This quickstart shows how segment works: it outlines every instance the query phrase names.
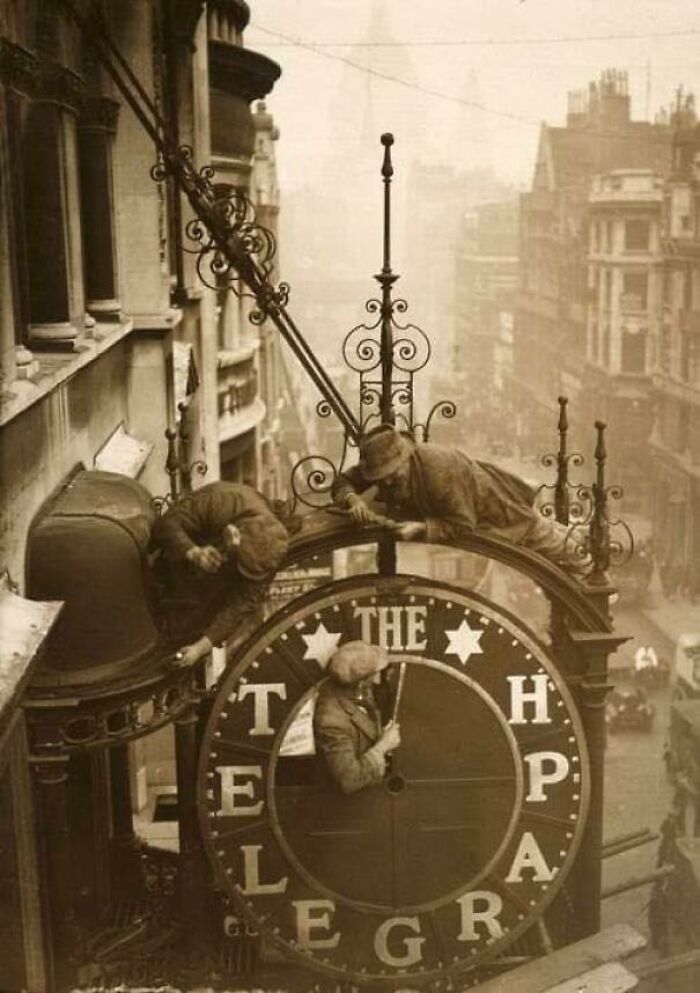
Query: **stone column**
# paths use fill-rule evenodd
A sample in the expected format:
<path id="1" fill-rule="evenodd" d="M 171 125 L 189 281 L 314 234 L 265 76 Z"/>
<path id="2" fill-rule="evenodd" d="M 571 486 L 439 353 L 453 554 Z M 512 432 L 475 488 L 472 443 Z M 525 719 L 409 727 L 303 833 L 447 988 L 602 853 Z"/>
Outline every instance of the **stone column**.
<path id="1" fill-rule="evenodd" d="M 111 912 L 111 890 L 109 861 L 110 805 L 107 757 L 105 749 L 99 748 L 76 754 L 70 758 L 68 788 L 69 816 L 74 859 L 72 871 L 75 891 L 74 905 L 77 918 L 90 926 L 96 922 L 108 920 Z"/>
<path id="2" fill-rule="evenodd" d="M 75 979 L 73 966 L 71 960 L 75 950 L 76 932 L 67 789 L 69 756 L 58 754 L 38 754 L 31 757 L 35 780 L 37 819 L 37 834 L 41 847 L 41 857 L 48 907 L 49 929 L 55 986 L 60 989 L 70 986 Z"/>
<path id="3" fill-rule="evenodd" d="M 139 843 L 134 830 L 129 762 L 129 747 L 124 743 L 109 748 L 110 787 L 112 822 L 111 861 L 113 886 L 116 898 L 123 898 L 134 892 L 140 884 L 140 866 Z"/>
<path id="4" fill-rule="evenodd" d="M 94 96 L 85 100 L 78 124 L 78 140 L 81 193 L 81 215 L 83 236 L 86 306 L 89 313 L 98 321 L 118 320 L 120 316 L 117 282 L 113 200 L 112 145 L 117 123 L 119 103 L 102 96 Z"/>
<path id="5" fill-rule="evenodd" d="M 33 347 L 70 347 L 79 330 L 72 322 L 72 303 L 67 208 L 64 187 L 67 178 L 64 158 L 63 109 L 56 104 L 36 100 L 28 107 L 25 137 L 24 172 L 25 229 L 28 263 L 30 338 Z"/>
<path id="6" fill-rule="evenodd" d="M 179 868 L 179 898 L 181 918 L 185 926 L 185 933 L 193 942 L 201 931 L 204 919 L 204 883 L 205 877 L 204 858 L 201 844 L 197 811 L 196 788 L 198 745 L 198 708 L 193 703 L 175 722 L 176 769 L 178 804 L 179 846 L 180 853 Z"/>

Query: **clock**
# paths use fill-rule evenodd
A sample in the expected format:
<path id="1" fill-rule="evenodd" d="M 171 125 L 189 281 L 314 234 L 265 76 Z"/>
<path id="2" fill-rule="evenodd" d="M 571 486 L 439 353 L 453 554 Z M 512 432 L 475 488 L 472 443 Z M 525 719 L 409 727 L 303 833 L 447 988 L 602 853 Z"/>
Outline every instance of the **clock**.
<path id="1" fill-rule="evenodd" d="M 395 986 L 398 978 L 418 984 L 475 969 L 503 951 L 542 917 L 571 869 L 585 824 L 589 786 L 585 740 L 572 697 L 544 646 L 511 615 L 479 596 L 425 578 L 360 576 L 334 583 L 294 601 L 269 620 L 242 650 L 234 667 L 223 679 L 206 728 L 199 766 L 199 810 L 204 842 L 219 880 L 247 919 L 292 958 L 343 983 Z M 391 663 L 384 673 L 388 715 L 396 705 L 401 738 L 382 781 L 346 796 L 333 783 L 314 741 L 312 719 L 315 698 L 329 659 L 338 646 L 358 639 L 385 647 Z"/>

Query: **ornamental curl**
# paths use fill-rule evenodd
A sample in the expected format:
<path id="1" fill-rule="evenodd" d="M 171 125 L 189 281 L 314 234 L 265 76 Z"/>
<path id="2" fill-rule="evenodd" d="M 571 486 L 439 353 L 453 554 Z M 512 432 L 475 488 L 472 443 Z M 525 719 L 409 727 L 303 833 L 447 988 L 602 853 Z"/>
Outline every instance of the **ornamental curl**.
<path id="1" fill-rule="evenodd" d="M 446 400 L 442 400 L 435 403 L 431 409 L 424 425 L 415 425 L 416 429 L 421 427 L 423 441 L 426 442 L 429 440 L 431 429 L 434 418 L 438 415 L 447 420 L 454 418 L 456 416 L 457 408 L 456 404 L 452 401 Z"/>
<path id="2" fill-rule="evenodd" d="M 422 330 L 415 325 L 408 325 L 402 329 L 404 336 L 395 340 L 393 344 L 392 356 L 394 367 L 403 372 L 414 374 L 426 366 L 430 358 L 431 348 L 428 338 Z M 405 336 L 411 334 L 412 337 Z"/>
<path id="3" fill-rule="evenodd" d="M 362 406 L 379 405 L 381 402 L 381 388 L 379 384 L 371 384 L 363 382 L 360 388 L 360 402 Z"/>
<path id="4" fill-rule="evenodd" d="M 342 348 L 343 359 L 351 370 L 361 374 L 366 373 L 379 366 L 381 359 L 381 352 L 379 340 L 371 336 L 371 332 L 375 328 L 362 324 L 353 328 L 345 337 Z"/>
<path id="5" fill-rule="evenodd" d="M 409 381 L 396 386 L 392 390 L 392 403 L 394 402 L 401 406 L 409 406 L 413 400 L 413 396 L 412 383 Z"/>
<path id="6" fill-rule="evenodd" d="M 333 463 L 326 456 L 312 455 L 300 459 L 292 470 L 291 479 L 291 484 L 295 502 L 299 502 L 312 509 L 322 509 L 331 505 L 332 501 L 329 497 L 334 483 L 338 477 L 338 471 Z"/>

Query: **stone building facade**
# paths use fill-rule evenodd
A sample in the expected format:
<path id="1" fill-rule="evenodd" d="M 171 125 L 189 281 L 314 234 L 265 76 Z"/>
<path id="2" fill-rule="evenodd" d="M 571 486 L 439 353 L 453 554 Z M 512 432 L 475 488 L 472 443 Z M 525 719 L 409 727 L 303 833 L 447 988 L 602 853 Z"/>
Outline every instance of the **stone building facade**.
<path id="1" fill-rule="evenodd" d="M 700 597 L 700 127 L 694 124 L 679 129 L 674 144 L 674 169 L 664 188 L 663 223 L 663 283 L 659 319 L 658 344 L 652 378 L 654 426 L 650 441 L 652 477 L 652 517 L 655 548 L 666 593 Z"/>
<path id="2" fill-rule="evenodd" d="M 547 450 L 548 431 L 559 394 L 568 395 L 573 441 L 578 446 L 579 425 L 588 419 L 583 386 L 587 344 L 587 314 L 589 298 L 589 189 L 594 176 L 617 169 L 645 169 L 667 176 L 671 163 L 671 130 L 668 124 L 633 120 L 626 74 L 611 69 L 590 85 L 587 92 L 570 94 L 566 124 L 562 128 L 543 124 L 531 190 L 522 195 L 520 218 L 520 281 L 514 329 L 514 396 L 523 416 L 522 448 L 536 453 Z"/>
<path id="3" fill-rule="evenodd" d="M 259 411 L 249 479 L 275 496 L 280 484 L 275 440 L 282 387 L 277 343 L 264 327 L 257 333 L 248 358 L 222 364 L 221 293 L 204 285 L 183 245 L 188 210 L 169 180 L 155 182 L 149 173 L 156 159 L 154 145 L 64 6 L 49 0 L 1 1 L 0 12 L 0 621 L 4 630 L 0 656 L 0 903 L 0 989 L 65 990 L 78 918 L 97 921 L 105 906 L 105 866 L 92 873 L 91 855 L 109 841 L 116 781 L 128 799 L 130 774 L 137 807 L 145 760 L 172 762 L 172 744 L 127 747 L 93 752 L 91 759 L 56 754 L 53 762 L 28 758 L 37 743 L 24 727 L 23 693 L 46 668 L 46 642 L 61 607 L 27 599 L 26 562 L 34 523 L 54 498 L 70 491 L 77 471 L 99 469 L 142 484 L 152 497 L 164 497 L 185 486 L 194 461 L 207 465 L 205 477 L 193 476 L 194 483 L 219 479 L 222 420 L 237 415 L 231 404 Z M 274 222 L 278 201 L 274 167 L 275 126 L 262 107 L 254 116 L 249 104 L 269 91 L 280 72 L 275 64 L 240 47 L 250 8 L 241 0 L 157 2 L 104 0 L 101 23 L 155 107 L 199 165 L 228 156 L 234 185 L 248 188 L 269 222 Z M 93 812 L 74 807 L 88 781 Z M 35 816 L 49 833 L 43 841 L 33 830 Z M 176 432 L 169 467 L 166 429 Z M 122 802 L 122 813 L 130 821 L 129 802 Z"/>

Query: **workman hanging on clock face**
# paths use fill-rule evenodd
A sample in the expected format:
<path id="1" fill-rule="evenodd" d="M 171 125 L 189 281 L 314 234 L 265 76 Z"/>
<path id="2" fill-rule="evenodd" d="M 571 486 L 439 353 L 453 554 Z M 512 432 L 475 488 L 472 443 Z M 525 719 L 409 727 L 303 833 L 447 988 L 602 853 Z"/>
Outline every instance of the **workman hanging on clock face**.
<path id="1" fill-rule="evenodd" d="M 372 687 L 374 679 L 388 664 L 387 654 L 382 648 L 359 641 L 353 641 L 341 646 L 330 659 L 327 670 L 329 677 L 321 686 L 314 711 L 314 735 L 317 752 L 322 755 L 328 772 L 335 786 L 344 794 L 351 794 L 382 781 L 386 770 L 386 756 L 400 745 L 399 723 L 391 722 L 383 728 Z"/>
<path id="2" fill-rule="evenodd" d="M 186 666 L 195 664 L 216 646 L 226 642 L 242 624 L 259 612 L 271 581 L 288 549 L 289 533 L 264 496 L 246 485 L 221 481 L 206 485 L 180 501 L 156 521 L 152 533 L 153 542 L 162 552 L 160 574 L 166 586 L 165 601 L 170 640 L 180 647 L 175 664 Z"/>
<path id="3" fill-rule="evenodd" d="M 492 464 L 472 459 L 459 450 L 429 443 L 417 444 L 390 425 L 382 424 L 367 434 L 359 445 L 359 463 L 340 475 L 332 490 L 335 504 L 347 509 L 352 520 L 358 523 L 371 523 L 376 517 L 361 495 L 377 484 L 379 499 L 385 503 L 388 515 L 398 521 L 395 533 L 400 539 L 433 542 L 448 542 L 475 528 L 537 551 L 570 572 L 583 572 L 590 563 L 565 526 L 543 517 L 533 506 L 535 491 L 520 478 Z"/>

